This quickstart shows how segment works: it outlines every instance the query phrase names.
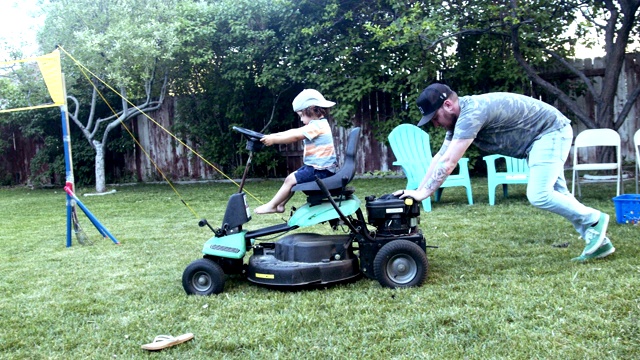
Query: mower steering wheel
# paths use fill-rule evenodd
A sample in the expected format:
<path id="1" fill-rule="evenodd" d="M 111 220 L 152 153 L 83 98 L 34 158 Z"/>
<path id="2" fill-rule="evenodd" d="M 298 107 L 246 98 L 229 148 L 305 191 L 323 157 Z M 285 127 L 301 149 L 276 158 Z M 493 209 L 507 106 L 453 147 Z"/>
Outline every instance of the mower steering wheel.
<path id="1" fill-rule="evenodd" d="M 264 134 L 251 130 L 244 128 L 234 126 L 232 129 L 244 135 L 248 140 L 253 141 L 260 141 L 261 138 L 265 136 Z"/>

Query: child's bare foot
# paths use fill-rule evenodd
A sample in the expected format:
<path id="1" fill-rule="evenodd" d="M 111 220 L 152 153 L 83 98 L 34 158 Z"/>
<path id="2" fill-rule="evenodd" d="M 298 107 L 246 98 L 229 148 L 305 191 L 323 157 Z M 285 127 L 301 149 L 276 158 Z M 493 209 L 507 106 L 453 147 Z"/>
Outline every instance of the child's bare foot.
<path id="1" fill-rule="evenodd" d="M 270 204 L 264 204 L 254 209 L 254 213 L 259 214 L 267 214 L 276 212 L 277 209 L 276 209 L 272 207 L 268 205 Z"/>
<path id="2" fill-rule="evenodd" d="M 283 213 L 285 209 L 283 205 L 279 205 L 275 208 L 271 207 L 268 203 L 258 207 L 254 210 L 254 213 L 259 214 L 281 213 Z"/>

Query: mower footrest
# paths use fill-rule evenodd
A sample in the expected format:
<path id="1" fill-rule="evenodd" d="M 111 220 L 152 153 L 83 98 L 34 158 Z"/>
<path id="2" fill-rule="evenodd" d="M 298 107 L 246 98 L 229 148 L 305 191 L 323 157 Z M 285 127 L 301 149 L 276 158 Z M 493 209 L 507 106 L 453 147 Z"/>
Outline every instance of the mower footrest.
<path id="1" fill-rule="evenodd" d="M 298 226 L 291 226 L 286 223 L 280 224 L 264 228 L 252 231 L 248 231 L 245 235 L 245 239 L 253 239 L 269 235 L 285 232 L 298 228 Z"/>

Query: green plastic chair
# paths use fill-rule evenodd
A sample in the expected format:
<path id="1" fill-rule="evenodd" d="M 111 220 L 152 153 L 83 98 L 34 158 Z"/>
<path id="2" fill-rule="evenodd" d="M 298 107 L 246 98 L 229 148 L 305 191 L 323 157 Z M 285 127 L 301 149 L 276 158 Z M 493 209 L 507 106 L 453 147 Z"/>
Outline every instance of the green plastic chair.
<path id="1" fill-rule="evenodd" d="M 432 160 L 432 155 L 429 134 L 413 124 L 401 124 L 392 130 L 388 137 L 390 145 L 396 159 L 392 164 L 401 167 L 407 179 L 407 183 L 406 188 L 412 190 L 417 188 L 424 177 L 429 167 Z M 472 191 L 468 167 L 469 158 L 462 158 L 458 163 L 459 172 L 456 174 L 451 174 L 436 192 L 435 197 L 435 202 L 440 201 L 444 188 L 449 187 L 462 186 L 466 188 L 466 192 L 469 204 L 473 205 Z M 422 201 L 424 211 L 431 211 L 431 199 L 428 198 Z"/>
<path id="2" fill-rule="evenodd" d="M 527 184 L 529 179 L 529 168 L 526 159 L 520 159 L 496 154 L 483 157 L 483 159 L 487 165 L 488 192 L 489 202 L 491 206 L 495 205 L 495 197 L 496 187 L 502 183 L 503 188 L 503 196 L 508 198 L 508 184 Z M 506 171 L 499 171 L 496 166 L 498 159 L 504 159 L 506 167 Z"/>

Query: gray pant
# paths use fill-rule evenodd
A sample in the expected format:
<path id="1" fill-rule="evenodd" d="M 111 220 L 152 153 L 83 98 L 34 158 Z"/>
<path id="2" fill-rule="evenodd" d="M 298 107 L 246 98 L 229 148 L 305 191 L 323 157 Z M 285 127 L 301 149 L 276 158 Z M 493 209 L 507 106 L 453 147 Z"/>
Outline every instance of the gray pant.
<path id="1" fill-rule="evenodd" d="M 584 238 L 585 232 L 589 226 L 598 221 L 601 212 L 586 206 L 579 202 L 568 190 L 564 174 L 564 165 L 570 152 L 573 135 L 572 127 L 568 125 L 561 129 L 547 134 L 534 141 L 528 156 L 528 164 L 530 168 L 530 175 L 527 190 L 527 198 L 533 206 L 561 215 L 572 223 L 578 233 Z"/>

